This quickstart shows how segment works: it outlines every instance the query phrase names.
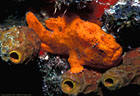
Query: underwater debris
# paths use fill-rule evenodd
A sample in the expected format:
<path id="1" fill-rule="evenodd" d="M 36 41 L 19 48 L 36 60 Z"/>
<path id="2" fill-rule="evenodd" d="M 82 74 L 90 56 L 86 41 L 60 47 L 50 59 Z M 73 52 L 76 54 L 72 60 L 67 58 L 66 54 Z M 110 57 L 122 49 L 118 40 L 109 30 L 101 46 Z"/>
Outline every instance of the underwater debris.
<path id="1" fill-rule="evenodd" d="M 120 65 L 120 66 L 112 68 L 108 70 L 103 74 L 102 81 L 103 85 L 110 90 L 116 90 L 126 86 L 130 84 L 135 84 L 140 85 L 140 80 L 139 82 L 140 78 L 140 48 L 137 48 L 137 49 L 127 52 L 123 58 L 123 64 Z"/>
<path id="2" fill-rule="evenodd" d="M 82 72 L 83 68 L 82 64 L 83 65 L 85 64 L 91 66 L 95 68 L 108 68 L 117 65 L 119 62 L 121 57 L 122 49 L 120 45 L 116 42 L 112 35 L 105 33 L 97 24 L 82 20 L 78 17 L 74 18 L 72 22 L 67 24 L 65 20 L 66 19 L 61 17 L 55 18 L 50 18 L 47 20 L 46 21 L 46 25 L 51 31 L 48 30 L 44 27 L 43 26 L 34 15 L 31 11 L 26 14 L 26 18 L 29 28 L 32 28 L 39 36 L 42 42 L 42 46 L 41 46 L 43 50 L 54 54 L 67 55 L 69 55 L 69 59 L 68 60 L 71 66 L 71 72 L 74 73 Z"/>
<path id="3" fill-rule="evenodd" d="M 37 56 L 38 53 L 40 48 L 40 44 L 41 44 L 40 40 L 35 32 L 31 29 L 27 27 L 22 26 L 18 26 L 16 27 L 12 27 L 8 30 L 1 30 L 0 33 L 0 56 L 2 59 L 3 60 L 7 62 L 10 61 L 16 64 L 21 63 L 22 63 L 27 60 L 28 61 L 32 59 L 33 57 Z"/>
<path id="4" fill-rule="evenodd" d="M 99 90 L 99 82 L 102 76 L 102 74 L 98 72 L 91 70 L 84 69 L 82 72 L 78 73 L 74 74 L 76 73 L 71 73 L 70 70 L 65 73 L 62 75 L 61 88 L 63 92 L 70 95 L 74 95 L 76 96 L 80 93 L 89 94 L 87 93 L 93 92 L 100 95 L 101 96 L 100 92 L 98 92 L 102 90 Z"/>

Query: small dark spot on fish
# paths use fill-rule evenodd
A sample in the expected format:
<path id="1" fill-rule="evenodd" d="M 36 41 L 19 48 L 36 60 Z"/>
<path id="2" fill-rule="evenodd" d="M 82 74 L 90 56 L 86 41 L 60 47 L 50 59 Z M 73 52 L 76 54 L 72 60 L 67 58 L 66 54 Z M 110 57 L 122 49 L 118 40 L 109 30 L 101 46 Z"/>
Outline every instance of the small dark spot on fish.
<path id="1" fill-rule="evenodd" d="M 60 32 L 62 31 L 62 27 L 59 26 L 58 28 Z"/>
<path id="2" fill-rule="evenodd" d="M 53 30 L 52 30 L 45 26 L 45 27 L 48 31 L 53 32 Z"/>
<path id="3" fill-rule="evenodd" d="M 93 45 L 92 48 L 94 48 L 99 44 L 97 43 Z"/>
<path id="4" fill-rule="evenodd" d="M 99 56 L 100 55 L 104 56 L 105 54 L 106 53 L 102 50 L 99 50 L 98 54 L 99 52 Z"/>

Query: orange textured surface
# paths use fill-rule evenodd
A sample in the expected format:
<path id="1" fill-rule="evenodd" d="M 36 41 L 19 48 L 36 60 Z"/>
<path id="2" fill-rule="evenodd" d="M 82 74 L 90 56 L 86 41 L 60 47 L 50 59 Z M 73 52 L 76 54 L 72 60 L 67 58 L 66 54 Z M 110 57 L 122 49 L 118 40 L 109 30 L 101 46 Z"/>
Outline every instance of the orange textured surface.
<path id="1" fill-rule="evenodd" d="M 42 42 L 42 49 L 48 52 L 55 54 L 67 55 L 69 56 L 68 60 L 70 64 L 71 68 L 72 69 L 70 69 L 72 73 L 77 73 L 82 71 L 83 70 L 83 66 L 81 65 L 87 65 L 91 67 L 98 68 L 109 68 L 116 65 L 118 62 L 122 52 L 122 48 L 121 47 L 115 40 L 113 36 L 104 32 L 97 24 L 91 23 L 87 21 L 81 20 L 78 16 L 69 23 L 66 23 L 65 18 L 63 17 L 54 18 L 50 18 L 47 20 L 46 21 L 46 26 L 52 31 L 47 30 L 38 20 L 32 12 L 28 12 L 26 15 L 26 19 L 29 27 L 33 29 L 38 35 L 40 38 Z"/>

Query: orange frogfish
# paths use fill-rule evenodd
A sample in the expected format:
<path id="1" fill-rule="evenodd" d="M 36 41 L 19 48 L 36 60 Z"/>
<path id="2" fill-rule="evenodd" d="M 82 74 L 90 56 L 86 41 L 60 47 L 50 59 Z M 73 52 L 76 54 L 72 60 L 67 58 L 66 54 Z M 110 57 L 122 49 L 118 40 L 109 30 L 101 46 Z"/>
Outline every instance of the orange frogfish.
<path id="1" fill-rule="evenodd" d="M 85 65 L 89 66 L 93 68 L 100 68 L 98 69 L 106 68 L 104 69 L 109 68 L 118 64 L 119 63 L 122 51 L 122 50 L 121 46 L 117 43 L 112 35 L 106 33 L 96 24 L 86 21 L 83 20 L 78 17 L 75 17 L 71 22 L 67 23 L 65 17 L 51 18 L 50 18 L 45 21 L 47 28 L 47 29 L 43 26 L 32 12 L 28 12 L 26 15 L 26 19 L 27 21 L 28 27 L 33 29 L 38 35 L 42 42 L 41 46 L 43 50 L 54 54 L 67 55 L 69 56 L 68 61 L 71 67 L 70 71 L 73 73 L 77 73 L 81 72 L 84 68 L 83 65 Z"/>

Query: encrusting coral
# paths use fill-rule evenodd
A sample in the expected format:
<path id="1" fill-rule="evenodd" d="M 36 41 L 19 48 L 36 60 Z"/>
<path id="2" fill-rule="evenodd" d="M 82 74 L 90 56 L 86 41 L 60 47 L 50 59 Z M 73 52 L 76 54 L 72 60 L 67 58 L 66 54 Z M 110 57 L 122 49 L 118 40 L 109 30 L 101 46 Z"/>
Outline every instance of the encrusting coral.
<path id="1" fill-rule="evenodd" d="M 83 20 L 78 17 L 75 17 L 72 21 L 67 23 L 67 22 L 64 17 L 52 18 L 46 20 L 46 26 L 52 31 L 47 30 L 38 20 L 32 12 L 28 12 L 26 15 L 26 18 L 29 28 L 32 28 L 38 35 L 42 42 L 42 49 L 48 52 L 50 52 L 54 54 L 66 55 L 70 55 L 69 56 L 68 60 L 71 66 L 71 71 L 72 73 L 76 73 L 80 72 L 84 69 L 82 65 L 87 65 L 96 68 L 109 68 L 118 64 L 120 60 L 120 55 L 121 57 L 122 50 L 121 46 L 117 43 L 112 35 L 106 33 L 96 24 L 88 22 Z"/>
<path id="2" fill-rule="evenodd" d="M 1 30 L 0 33 L 0 56 L 2 59 L 3 60 L 7 62 L 8 61 L 10 61 L 16 64 L 21 63 L 22 63 L 28 59 L 29 60 L 36 56 L 39 51 L 41 42 L 36 33 L 31 29 L 27 27 L 23 26 L 16 26 L 18 27 L 13 27 L 8 30 Z"/>
<path id="3" fill-rule="evenodd" d="M 120 66 L 112 68 L 108 70 L 106 70 L 108 71 L 104 73 L 102 78 L 102 82 L 106 88 L 108 88 L 110 90 L 114 90 L 119 89 L 126 86 L 130 84 L 135 84 L 140 85 L 140 68 L 139 70 L 140 66 L 140 48 L 136 48 L 136 49 L 126 53 L 123 57 L 123 64 L 120 65 Z"/>

